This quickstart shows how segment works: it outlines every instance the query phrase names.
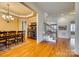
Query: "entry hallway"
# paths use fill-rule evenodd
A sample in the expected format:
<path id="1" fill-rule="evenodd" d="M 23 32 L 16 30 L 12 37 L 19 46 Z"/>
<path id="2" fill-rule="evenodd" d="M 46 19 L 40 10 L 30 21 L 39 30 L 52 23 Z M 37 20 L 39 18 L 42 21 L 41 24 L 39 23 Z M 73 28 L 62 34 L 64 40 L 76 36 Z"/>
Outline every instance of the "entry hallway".
<path id="1" fill-rule="evenodd" d="M 74 55 L 73 51 L 72 53 L 69 47 L 68 41 L 69 42 L 70 41 L 63 39 L 65 40 L 60 39 L 57 41 L 57 45 L 56 43 L 48 42 L 42 42 L 38 44 L 37 45 L 36 40 L 32 39 L 28 39 L 28 40 L 20 45 L 19 45 L 16 47 L 15 48 L 4 51 L 0 51 L 0 56 L 13 57 L 46 57 L 59 56 L 74 56 Z"/>

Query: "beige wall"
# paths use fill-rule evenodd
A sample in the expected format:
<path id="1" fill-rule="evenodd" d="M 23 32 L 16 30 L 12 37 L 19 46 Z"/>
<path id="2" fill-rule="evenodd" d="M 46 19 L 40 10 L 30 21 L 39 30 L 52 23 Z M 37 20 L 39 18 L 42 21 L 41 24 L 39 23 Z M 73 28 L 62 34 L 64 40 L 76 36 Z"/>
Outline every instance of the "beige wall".
<path id="1" fill-rule="evenodd" d="M 19 29 L 19 22 L 18 18 L 14 18 L 16 19 L 8 23 L 1 18 L 3 17 L 0 17 L 0 31 L 18 31 Z"/>
<path id="2" fill-rule="evenodd" d="M 36 16 L 34 17 L 32 17 L 28 19 L 28 24 L 30 24 L 32 22 L 36 22 Z"/>

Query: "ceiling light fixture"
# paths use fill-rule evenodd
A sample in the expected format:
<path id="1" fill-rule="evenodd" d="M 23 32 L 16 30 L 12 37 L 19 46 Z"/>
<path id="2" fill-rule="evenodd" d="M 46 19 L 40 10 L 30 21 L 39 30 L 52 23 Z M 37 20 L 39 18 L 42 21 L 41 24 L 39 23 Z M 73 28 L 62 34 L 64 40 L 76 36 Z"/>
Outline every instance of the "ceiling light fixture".
<path id="1" fill-rule="evenodd" d="M 8 6 L 7 10 L 7 14 L 5 15 L 6 14 L 2 15 L 2 18 L 8 23 L 12 20 L 14 20 L 14 18 L 11 14 L 10 16 L 10 11 L 9 7 L 10 9 L 10 4 L 8 2 L 7 6 Z"/>

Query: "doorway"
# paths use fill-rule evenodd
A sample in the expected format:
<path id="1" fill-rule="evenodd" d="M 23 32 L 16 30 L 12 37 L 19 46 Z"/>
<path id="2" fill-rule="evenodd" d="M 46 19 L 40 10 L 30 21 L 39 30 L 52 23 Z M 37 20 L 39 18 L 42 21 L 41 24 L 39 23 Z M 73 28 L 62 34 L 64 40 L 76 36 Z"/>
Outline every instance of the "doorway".
<path id="1" fill-rule="evenodd" d="M 71 49 L 73 50 L 75 47 L 75 21 L 71 21 L 70 26 L 70 41 Z"/>

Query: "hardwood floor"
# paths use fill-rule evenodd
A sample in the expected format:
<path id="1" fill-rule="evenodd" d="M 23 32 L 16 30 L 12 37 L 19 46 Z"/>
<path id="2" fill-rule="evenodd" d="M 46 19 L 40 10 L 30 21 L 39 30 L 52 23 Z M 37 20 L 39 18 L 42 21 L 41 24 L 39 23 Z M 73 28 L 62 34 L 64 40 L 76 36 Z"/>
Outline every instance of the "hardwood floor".
<path id="1" fill-rule="evenodd" d="M 18 44 L 18 47 L 4 51 L 0 51 L 0 56 L 2 57 L 6 56 L 4 57 L 50 57 L 55 56 L 53 57 L 60 56 L 74 56 L 74 54 L 71 50 L 69 46 L 69 41 L 68 40 L 58 39 L 56 44 L 51 42 L 41 42 L 40 44 L 36 44 L 36 40 L 32 39 L 27 39 L 27 41 L 19 46 Z"/>

